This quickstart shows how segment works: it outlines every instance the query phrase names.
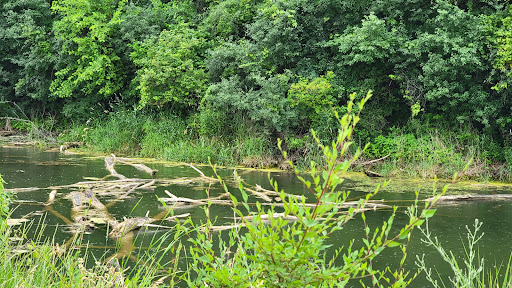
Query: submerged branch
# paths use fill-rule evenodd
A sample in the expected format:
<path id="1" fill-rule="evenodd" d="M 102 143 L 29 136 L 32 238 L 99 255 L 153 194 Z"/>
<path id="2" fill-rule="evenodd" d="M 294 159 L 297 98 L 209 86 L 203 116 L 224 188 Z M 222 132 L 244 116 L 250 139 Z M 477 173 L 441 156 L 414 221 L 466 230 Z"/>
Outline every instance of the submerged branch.
<path id="1" fill-rule="evenodd" d="M 477 195 L 479 194 L 471 195 L 467 194 L 465 195 L 448 195 L 442 196 L 439 198 L 437 203 L 446 202 L 454 202 L 463 203 L 469 201 L 501 201 L 512 200 L 512 194 L 499 194 L 481 195 Z M 429 198 L 424 201 L 431 202 L 436 199 L 433 197 Z"/>
<path id="2" fill-rule="evenodd" d="M 127 179 L 127 177 L 123 175 L 118 173 L 114 168 L 116 160 L 115 155 L 111 154 L 114 156 L 106 156 L 104 160 L 106 169 L 110 172 L 110 176 L 111 175 L 118 178 L 122 180 Z"/>

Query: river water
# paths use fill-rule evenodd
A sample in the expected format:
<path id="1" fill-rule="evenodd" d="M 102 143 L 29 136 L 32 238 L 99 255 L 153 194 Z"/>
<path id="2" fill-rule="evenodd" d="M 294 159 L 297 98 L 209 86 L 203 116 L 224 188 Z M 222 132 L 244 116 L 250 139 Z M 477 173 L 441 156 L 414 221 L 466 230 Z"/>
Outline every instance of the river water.
<path id="1" fill-rule="evenodd" d="M 104 165 L 104 157 L 89 157 L 81 155 L 65 155 L 56 151 L 46 151 L 31 147 L 0 147 L 0 172 L 6 182 L 5 189 L 38 188 L 28 191 L 18 191 L 11 218 L 17 219 L 28 215 L 37 223 L 43 223 L 47 226 L 43 232 L 43 237 L 53 237 L 56 243 L 65 243 L 74 235 L 65 220 L 72 221 L 72 201 L 65 196 L 78 188 L 64 188 L 58 189 L 57 199 L 50 210 L 41 205 L 47 201 L 52 186 L 69 185 L 94 177 L 100 178 L 109 174 Z M 482 231 L 485 235 L 478 244 L 479 254 L 485 257 L 487 268 L 497 263 L 507 263 L 512 249 L 512 201 L 475 201 L 456 205 L 439 205 L 437 213 L 430 221 L 431 230 L 446 250 L 452 251 L 457 259 L 462 263 L 467 226 L 472 227 L 476 218 L 483 222 Z M 156 197 L 167 197 L 165 189 L 177 196 L 203 200 L 209 184 L 203 181 L 192 181 L 185 184 L 171 184 L 157 187 L 151 190 L 141 190 L 110 206 L 108 210 L 117 220 L 122 221 L 123 217 L 154 216 L 165 210 L 164 206 L 158 201 Z M 415 198 L 414 191 L 419 190 L 421 199 L 432 196 L 432 181 L 404 179 L 392 179 L 390 183 L 380 191 L 374 199 L 383 199 L 387 204 L 400 206 L 395 224 L 397 228 L 408 220 L 403 211 Z M 294 194 L 306 194 L 305 190 L 291 173 L 281 172 L 269 172 L 239 169 L 238 172 L 247 185 L 252 186 L 258 184 L 270 190 L 268 176 L 273 177 L 286 192 Z M 420 241 L 422 237 L 419 231 L 414 231 L 405 268 L 412 270 L 416 267 L 414 263 L 416 255 L 424 255 L 428 266 L 444 276 L 450 275 L 449 267 L 432 247 L 427 247 Z M 112 255 L 119 246 L 115 239 L 108 238 L 107 225 L 99 225 L 84 237 L 84 243 L 88 243 L 90 252 L 96 257 Z M 456 194 L 466 193 L 489 194 L 512 194 L 512 186 L 500 184 L 492 185 L 469 182 L 464 182 L 450 185 L 449 192 Z M 185 177 L 194 179 L 200 174 L 189 166 L 160 162 L 144 162 L 148 166 L 159 171 L 156 177 L 174 179 Z M 355 174 L 346 179 L 342 188 L 351 192 L 351 196 L 355 199 L 373 190 L 385 181 L 384 179 L 370 179 L 363 175 Z M 329 239 L 335 248 L 348 244 L 351 239 L 359 239 L 363 236 L 361 220 L 354 220 L 344 230 Z M 136 234 L 129 244 L 145 250 L 148 239 L 163 234 L 165 229 L 154 229 L 142 234 Z M 367 212 L 368 224 L 374 228 L 380 226 L 390 216 L 390 209 Z M 230 223 L 233 213 L 229 206 L 214 205 L 211 210 L 212 216 L 217 217 L 220 224 Z M 402 253 L 397 248 L 388 250 L 375 261 L 376 266 L 398 263 Z M 128 165 L 116 165 L 117 172 L 131 178 L 152 178 Z M 193 220 L 197 222 L 205 218 L 202 206 L 179 209 L 175 214 L 189 213 Z M 233 169 L 219 169 L 218 173 L 225 179 L 233 178 Z M 411 287 L 431 287 L 420 275 Z M 210 193 L 213 197 L 223 193 L 217 183 L 211 187 Z M 213 170 L 207 166 L 197 166 L 208 176 L 213 176 Z M 113 199 L 99 195 L 99 199 L 105 203 Z M 161 225 L 173 226 L 171 222 L 165 222 Z M 249 201 L 264 201 L 251 197 Z M 31 229 L 35 235 L 35 224 Z M 437 183 L 439 188 L 444 183 Z"/>

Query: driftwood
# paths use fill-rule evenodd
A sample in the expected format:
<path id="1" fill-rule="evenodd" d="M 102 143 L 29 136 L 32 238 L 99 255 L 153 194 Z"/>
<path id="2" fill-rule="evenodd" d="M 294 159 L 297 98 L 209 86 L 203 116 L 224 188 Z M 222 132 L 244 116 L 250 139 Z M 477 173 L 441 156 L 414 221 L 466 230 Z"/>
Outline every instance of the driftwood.
<path id="1" fill-rule="evenodd" d="M 378 203 L 379 202 L 383 202 L 383 200 L 374 200 L 364 204 L 364 208 L 360 209 L 363 211 L 392 208 L 392 206 L 384 204 Z M 348 201 L 343 203 L 337 208 L 356 208 L 359 206 L 359 202 L 355 201 Z M 300 204 L 305 206 L 306 207 L 313 208 L 317 205 L 313 203 L 307 203 L 305 204 Z M 284 207 L 283 203 L 270 203 L 266 205 L 271 205 L 279 207 Z M 334 203 L 325 203 L 325 205 L 331 205 Z"/>
<path id="2" fill-rule="evenodd" d="M 182 197 L 178 197 L 171 193 L 167 190 L 164 192 L 171 197 L 167 198 L 158 198 L 159 200 L 168 204 L 173 204 L 172 208 L 175 209 L 181 206 L 193 206 L 204 205 L 208 204 L 208 200 L 211 204 L 222 205 L 231 205 L 233 204 L 232 200 L 224 200 L 224 198 L 229 198 L 230 193 L 225 193 L 218 196 L 207 199 L 203 199 L 199 200 Z"/>
<path id="3" fill-rule="evenodd" d="M 201 178 L 208 182 L 213 183 L 213 182 L 217 182 L 219 181 L 218 179 L 206 176 L 203 172 L 195 167 L 191 164 L 182 162 L 182 164 L 186 165 L 190 167 L 200 174 Z"/>
<path id="4" fill-rule="evenodd" d="M 44 188 L 32 187 L 28 187 L 30 188 L 18 188 L 8 189 L 4 189 L 5 192 L 13 193 L 26 192 L 30 192 L 40 190 Z"/>
<path id="5" fill-rule="evenodd" d="M 217 225 L 209 227 L 209 230 L 215 232 L 219 231 L 228 230 L 235 228 L 245 227 L 246 226 L 246 222 L 252 221 L 254 215 L 250 215 L 246 216 L 233 218 L 236 220 L 241 222 L 229 225 Z M 298 218 L 292 215 L 287 215 L 286 217 L 284 213 L 273 213 L 272 216 L 275 219 L 281 218 L 285 220 L 296 221 L 298 220 Z M 263 222 L 269 222 L 270 216 L 269 214 L 264 214 L 260 216 L 260 218 Z"/>
<path id="6" fill-rule="evenodd" d="M 153 177 L 155 176 L 158 171 L 159 170 L 149 168 L 149 167 L 143 164 L 139 163 L 131 163 L 137 160 L 127 158 L 123 158 L 115 157 L 115 155 L 113 153 L 112 155 L 117 162 L 127 165 L 129 165 L 139 170 L 147 173 Z"/>
<path id="7" fill-rule="evenodd" d="M 5 136 L 9 136 L 15 134 L 15 132 L 13 131 L 8 131 L 0 130 L 0 136 L 5 137 Z"/>
<path id="8" fill-rule="evenodd" d="M 448 195 L 442 196 L 438 199 L 437 203 L 444 202 L 457 202 L 462 203 L 468 201 L 501 201 L 512 200 L 512 194 L 496 194 L 482 195 L 474 194 L 476 195 L 471 195 L 467 194 L 469 195 Z M 430 202 L 434 200 L 434 197 L 432 197 L 427 199 L 424 201 Z"/>
<path id="9" fill-rule="evenodd" d="M 390 156 L 392 154 L 389 154 L 385 156 L 384 157 L 367 161 L 362 162 L 358 161 L 352 162 L 351 165 L 367 166 L 372 164 L 383 160 Z"/>
<path id="10" fill-rule="evenodd" d="M 279 197 L 281 193 L 279 192 L 274 191 L 265 189 L 260 186 L 261 185 L 256 184 L 255 186 L 257 191 L 260 191 L 268 195 L 272 195 L 277 196 Z M 285 196 L 289 197 L 298 198 L 296 199 L 301 199 L 302 196 L 298 195 L 291 194 L 287 193 L 284 193 Z"/>
<path id="11" fill-rule="evenodd" d="M 264 193 L 258 191 L 245 187 L 244 186 L 244 190 L 248 191 L 252 193 L 256 196 L 268 202 L 272 202 L 272 199 Z"/>
<path id="12" fill-rule="evenodd" d="M 198 200 L 182 197 L 178 197 L 171 193 L 167 190 L 165 190 L 165 193 L 171 197 L 169 198 L 157 198 L 161 201 L 168 203 L 175 203 L 192 204 L 196 204 L 202 205 L 207 203 L 203 200 Z"/>
<path id="13" fill-rule="evenodd" d="M 115 154 L 114 157 L 106 156 L 104 161 L 106 169 L 110 172 L 110 175 L 118 178 L 122 180 L 127 179 L 127 177 L 123 175 L 118 173 L 114 168 L 116 160 L 115 159 Z"/>
<path id="14" fill-rule="evenodd" d="M 147 217 L 124 218 L 124 221 L 120 223 L 115 223 L 112 230 L 109 235 L 110 237 L 118 239 L 123 237 L 125 234 L 133 230 L 134 230 L 151 223 L 155 220 L 146 216 Z"/>
<path id="15" fill-rule="evenodd" d="M 67 142 L 63 144 L 59 147 L 59 148 L 60 153 L 69 154 L 67 155 L 78 154 L 76 153 L 72 153 L 74 152 L 66 151 L 70 148 L 77 148 L 81 146 L 83 144 L 79 142 Z"/>
<path id="16" fill-rule="evenodd" d="M 272 216 L 272 218 L 277 219 L 282 219 L 286 220 L 297 221 L 298 219 L 297 217 L 289 214 L 290 215 L 285 215 L 285 213 L 273 213 Z M 253 217 L 257 215 L 247 215 L 249 216 L 239 217 L 234 218 L 237 220 L 252 221 Z M 270 214 L 264 214 L 260 216 L 260 219 L 265 222 L 269 221 L 270 217 L 271 218 Z"/>
<path id="17" fill-rule="evenodd" d="M 364 171 L 364 173 L 369 177 L 383 177 L 383 175 L 369 170 Z"/>
<path id="18" fill-rule="evenodd" d="M 137 189 L 140 189 L 150 187 L 153 183 L 154 185 L 154 181 L 152 181 L 141 186 L 141 183 L 137 183 L 125 193 L 123 194 L 113 201 L 112 201 L 105 206 L 108 207 L 112 206 L 117 202 L 122 200 L 126 198 Z"/>
<path id="19" fill-rule="evenodd" d="M 45 204 L 46 206 L 51 205 L 52 205 L 55 200 L 55 198 L 57 194 L 57 190 L 52 190 L 49 195 L 49 197 L 46 203 Z"/>

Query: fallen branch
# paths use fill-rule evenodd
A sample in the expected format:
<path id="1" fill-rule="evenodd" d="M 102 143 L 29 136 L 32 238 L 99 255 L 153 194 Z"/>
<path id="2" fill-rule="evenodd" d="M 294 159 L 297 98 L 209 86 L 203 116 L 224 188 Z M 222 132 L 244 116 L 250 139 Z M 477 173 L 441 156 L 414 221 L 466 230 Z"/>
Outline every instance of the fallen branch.
<path id="1" fill-rule="evenodd" d="M 165 193 L 171 197 L 169 198 L 157 198 L 161 201 L 168 203 L 181 203 L 179 202 L 186 204 L 205 204 L 207 203 L 203 200 L 196 200 L 188 198 L 182 197 L 178 197 L 171 193 L 167 190 L 165 190 Z"/>
<path id="2" fill-rule="evenodd" d="M 381 158 L 367 161 L 363 162 L 359 162 L 357 161 L 351 163 L 351 165 L 355 165 L 366 166 L 383 160 L 390 156 L 392 154 L 389 154 Z"/>
<path id="3" fill-rule="evenodd" d="M 364 171 L 364 173 L 369 177 L 383 177 L 383 175 L 369 170 Z"/>
<path id="4" fill-rule="evenodd" d="M 183 162 L 183 164 L 188 166 L 192 168 L 200 174 L 201 176 L 206 177 L 204 173 L 200 170 L 193 166 L 192 164 L 186 163 Z"/>
<path id="5" fill-rule="evenodd" d="M 131 231 L 139 228 L 154 221 L 154 219 L 147 217 L 136 217 L 134 218 L 124 218 L 124 221 L 120 223 L 115 223 L 113 224 L 113 228 L 109 235 L 109 236 L 113 238 L 117 238 L 117 239 L 122 237 L 127 233 Z"/>
<path id="6" fill-rule="evenodd" d="M 57 190 L 52 190 L 49 195 L 49 197 L 46 203 L 45 204 L 46 206 L 51 205 L 52 205 L 55 200 L 55 196 L 57 195 Z"/>
<path id="7" fill-rule="evenodd" d="M 255 186 L 257 191 L 260 191 L 267 194 L 268 195 L 280 196 L 281 193 L 279 192 L 274 191 L 265 189 L 259 185 L 257 183 Z M 291 194 L 285 193 L 283 194 L 288 197 L 292 197 L 297 199 L 301 199 L 302 196 L 298 195 Z"/>
<path id="8" fill-rule="evenodd" d="M 437 203 L 444 202 L 461 202 L 463 203 L 467 201 L 499 201 L 512 200 L 512 194 L 492 194 L 488 195 L 448 195 L 442 196 L 439 198 Z M 430 202 L 434 200 L 436 198 L 432 197 L 431 198 L 425 199 L 425 201 Z"/>
<path id="9" fill-rule="evenodd" d="M 145 172 L 149 174 L 153 177 L 155 176 L 158 171 L 159 170 L 152 169 L 143 164 L 139 163 L 132 163 L 133 161 L 137 161 L 136 160 L 128 158 L 116 158 L 114 154 L 111 155 L 120 163 L 127 165 L 129 165 L 137 169 Z"/>
<path id="10" fill-rule="evenodd" d="M 243 189 L 252 193 L 256 196 L 268 202 L 272 202 L 272 199 L 269 197 L 264 193 L 259 192 L 255 190 L 245 187 Z"/>
<path id="11" fill-rule="evenodd" d="M 107 156 L 105 158 L 105 165 L 106 169 L 110 172 L 110 176 L 111 175 L 118 178 L 122 180 L 127 179 L 127 177 L 123 175 L 118 173 L 114 168 L 116 160 L 114 155 L 113 157 Z"/>

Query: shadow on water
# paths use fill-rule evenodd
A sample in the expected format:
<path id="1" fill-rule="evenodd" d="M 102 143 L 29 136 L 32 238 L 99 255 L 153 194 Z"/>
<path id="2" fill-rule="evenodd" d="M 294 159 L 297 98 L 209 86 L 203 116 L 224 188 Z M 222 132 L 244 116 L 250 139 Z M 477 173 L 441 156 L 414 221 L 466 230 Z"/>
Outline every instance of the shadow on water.
<path id="1" fill-rule="evenodd" d="M 0 147 L 0 172 L 6 182 L 6 189 L 39 187 L 31 191 L 20 190 L 17 194 L 17 204 L 13 205 L 12 218 L 20 218 L 31 213 L 36 223 L 42 216 L 47 226 L 46 236 L 55 238 L 55 243 L 65 243 L 74 235 L 64 219 L 73 220 L 73 202 L 66 196 L 77 188 L 59 189 L 56 202 L 51 207 L 57 213 L 50 213 L 42 204 L 47 201 L 52 186 L 67 185 L 83 181 L 85 177 L 101 178 L 109 174 L 105 167 L 103 158 L 77 155 L 64 155 L 57 152 L 42 151 L 32 147 Z M 491 201 L 479 202 L 475 201 L 457 205 L 439 205 L 437 213 L 430 221 L 431 230 L 446 250 L 450 250 L 462 260 L 464 253 L 464 246 L 466 226 L 472 227 L 475 217 L 482 221 L 484 236 L 479 244 L 479 254 L 485 257 L 490 267 L 495 263 L 506 263 L 512 249 L 507 244 L 512 237 L 512 201 Z M 138 191 L 107 208 L 111 215 L 121 222 L 124 217 L 154 217 L 166 209 L 156 197 L 167 197 L 166 190 L 179 197 L 194 199 L 205 199 L 208 182 L 192 182 L 184 184 L 173 184 L 158 186 L 151 190 Z M 387 204 L 401 206 L 394 227 L 403 226 L 408 219 L 402 211 L 415 199 L 414 190 L 420 190 L 420 200 L 432 196 L 432 181 L 404 179 L 393 179 L 374 199 L 383 199 Z M 250 187 L 258 184 L 270 190 L 268 176 L 274 178 L 287 193 L 301 195 L 308 193 L 291 172 L 266 172 L 247 170 L 238 170 L 239 174 Z M 428 265 L 443 275 L 449 275 L 448 266 L 443 263 L 435 250 L 422 244 L 420 240 L 421 236 L 418 230 L 413 236 L 406 265 L 408 269 L 416 269 L 414 263 L 415 255 L 424 255 Z M 96 228 L 84 237 L 84 243 L 88 243 L 88 251 L 96 257 L 112 255 L 120 244 L 108 236 L 108 226 L 99 224 Z M 512 194 L 512 185 L 484 185 L 474 182 L 465 182 L 451 185 L 449 192 L 456 194 L 472 193 L 485 194 Z M 361 174 L 353 174 L 346 179 L 342 188 L 351 192 L 351 196 L 354 200 L 368 192 L 374 191 L 376 186 L 383 184 L 384 179 L 370 179 Z M 172 179 L 198 176 L 198 172 L 188 166 L 159 162 L 145 162 L 151 168 L 159 170 L 157 177 Z M 336 248 L 349 245 L 351 239 L 361 239 L 364 235 L 361 220 L 353 220 L 346 228 L 327 240 Z M 128 235 L 130 246 L 137 247 L 133 253 L 146 249 L 149 241 L 165 233 L 166 229 L 152 228 L 148 230 L 135 231 Z M 233 216 L 231 207 L 223 205 L 213 205 L 211 211 L 218 224 L 229 224 Z M 399 249 L 389 249 L 374 262 L 377 267 L 399 262 L 402 255 Z M 379 227 L 390 216 L 390 211 L 366 211 L 368 223 L 374 228 Z M 189 213 L 191 218 L 196 222 L 204 220 L 204 212 L 201 206 L 181 207 L 175 214 Z M 128 177 L 150 179 L 151 176 L 139 171 L 128 165 L 118 165 L 115 170 Z M 225 179 L 233 179 L 233 169 L 219 169 L 219 174 Z M 218 184 L 212 184 L 210 192 L 212 197 L 219 196 L 222 192 Z M 420 276 L 412 286 L 416 287 L 430 287 Z M 213 176 L 212 169 L 207 166 L 199 166 L 206 175 Z M 165 226 L 173 226 L 173 222 L 166 221 L 157 224 Z M 98 195 L 99 200 L 107 202 L 109 197 Z M 249 201 L 262 201 L 252 197 Z M 440 188 L 445 183 L 437 183 Z"/>

